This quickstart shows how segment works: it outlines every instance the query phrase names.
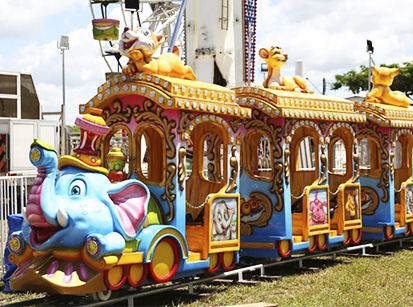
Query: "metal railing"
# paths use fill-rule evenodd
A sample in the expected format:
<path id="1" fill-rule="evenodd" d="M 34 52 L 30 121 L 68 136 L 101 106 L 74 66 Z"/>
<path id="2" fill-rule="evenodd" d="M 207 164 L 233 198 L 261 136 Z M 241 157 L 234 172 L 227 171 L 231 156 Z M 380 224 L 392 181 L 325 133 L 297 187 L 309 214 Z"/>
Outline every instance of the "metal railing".
<path id="1" fill-rule="evenodd" d="M 0 179 L 0 247 L 1 259 L 2 259 L 6 245 L 8 233 L 7 217 L 12 214 L 17 214 L 22 212 L 22 208 L 26 206 L 27 201 L 30 190 L 29 190 L 36 175 L 29 175 L 27 176 L 1 176 Z M 0 278 L 4 273 L 4 261 L 1 261 L 0 270 Z"/>

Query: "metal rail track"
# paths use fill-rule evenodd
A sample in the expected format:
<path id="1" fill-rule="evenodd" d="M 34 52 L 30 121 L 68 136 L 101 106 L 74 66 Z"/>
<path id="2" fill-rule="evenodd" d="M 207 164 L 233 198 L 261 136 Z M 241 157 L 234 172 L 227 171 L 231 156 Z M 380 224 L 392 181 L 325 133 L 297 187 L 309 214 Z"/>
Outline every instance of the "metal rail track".
<path id="1" fill-rule="evenodd" d="M 195 285 L 236 277 L 235 282 L 245 283 L 250 281 L 244 279 L 244 274 L 258 271 L 259 275 L 254 276 L 260 279 L 271 279 L 275 276 L 267 276 L 264 271 L 269 268 L 281 265 L 298 262 L 298 269 L 306 269 L 303 263 L 307 260 L 315 259 L 321 257 L 331 256 L 334 262 L 338 255 L 347 255 L 363 257 L 373 256 L 375 254 L 370 254 L 365 250 L 375 248 L 377 254 L 381 246 L 398 243 L 400 247 L 403 247 L 403 242 L 413 242 L 413 237 L 399 238 L 389 241 L 380 241 L 334 250 L 309 254 L 293 256 L 291 258 L 280 261 L 280 259 L 257 264 L 249 265 L 219 274 L 207 277 L 194 277 L 189 280 L 175 282 L 171 284 L 153 286 L 145 286 L 137 290 L 133 289 L 134 293 L 127 290 L 119 290 L 118 297 L 100 302 L 90 302 L 90 298 L 68 297 L 71 299 L 62 299 L 62 296 L 50 296 L 40 299 L 31 300 L 9 305 L 7 306 L 64 306 L 62 305 L 91 307 L 98 306 L 112 306 L 127 301 L 127 307 L 134 306 L 134 299 L 145 297 L 168 292 L 179 289 L 187 288 L 189 294 L 194 294 L 193 290 Z M 352 252 L 359 252 L 356 254 L 348 254 Z"/>

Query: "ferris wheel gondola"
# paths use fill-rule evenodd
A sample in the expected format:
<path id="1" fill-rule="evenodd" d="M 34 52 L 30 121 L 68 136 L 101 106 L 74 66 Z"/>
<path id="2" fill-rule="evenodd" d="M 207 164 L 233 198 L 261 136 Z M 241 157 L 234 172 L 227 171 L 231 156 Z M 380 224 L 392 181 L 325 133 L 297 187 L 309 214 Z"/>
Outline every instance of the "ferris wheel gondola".
<path id="1" fill-rule="evenodd" d="M 142 1 L 136 0 L 89 0 L 92 17 L 93 33 L 93 38 L 98 41 L 101 54 L 111 73 L 121 70 L 123 65 L 121 61 L 122 57 L 119 51 L 118 43 L 119 37 L 119 29 L 126 27 L 133 29 L 136 26 L 141 26 L 147 28 L 156 33 L 161 34 L 165 37 L 165 44 L 159 49 L 160 53 L 172 50 L 173 46 L 177 46 L 181 51 L 181 58 L 185 60 L 185 49 L 184 18 L 185 0 L 181 1 L 162 1 L 146 0 Z M 109 17 L 109 15 L 114 14 L 115 4 L 120 7 L 122 18 L 121 20 Z M 111 63 L 110 58 L 115 58 L 117 67 L 113 69 Z M 126 17 L 128 12 L 130 15 L 130 19 Z"/>

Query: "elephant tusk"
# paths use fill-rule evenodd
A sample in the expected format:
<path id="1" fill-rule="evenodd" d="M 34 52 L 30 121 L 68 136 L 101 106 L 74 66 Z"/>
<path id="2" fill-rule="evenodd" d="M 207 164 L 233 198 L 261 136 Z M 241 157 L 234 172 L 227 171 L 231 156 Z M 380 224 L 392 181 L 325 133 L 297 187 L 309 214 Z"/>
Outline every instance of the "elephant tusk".
<path id="1" fill-rule="evenodd" d="M 23 218 L 26 223 L 28 223 L 26 209 L 26 207 L 22 207 L 22 212 L 21 213 Z"/>
<path id="2" fill-rule="evenodd" d="M 68 215 L 64 209 L 60 208 L 59 209 L 57 213 L 57 220 L 59 225 L 63 228 L 67 226 L 68 224 Z"/>

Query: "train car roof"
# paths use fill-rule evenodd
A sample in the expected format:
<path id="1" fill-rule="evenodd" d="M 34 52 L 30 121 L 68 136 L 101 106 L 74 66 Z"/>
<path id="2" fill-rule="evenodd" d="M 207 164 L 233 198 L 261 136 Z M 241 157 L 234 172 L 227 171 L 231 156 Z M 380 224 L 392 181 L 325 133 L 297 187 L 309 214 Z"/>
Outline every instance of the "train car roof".
<path id="1" fill-rule="evenodd" d="M 303 93 L 291 91 L 275 90 L 266 88 L 254 87 L 235 87 L 236 97 L 236 101 L 240 106 L 257 109 L 272 117 L 296 118 L 318 120 L 340 121 L 349 122 L 366 122 L 366 114 L 357 112 L 354 107 L 354 102 L 346 99 L 322 95 Z"/>
<path id="2" fill-rule="evenodd" d="M 365 101 L 355 102 L 355 108 L 358 112 L 366 114 L 368 120 L 370 120 L 381 126 L 388 126 L 396 128 L 413 128 L 413 107 L 400 107 L 386 104 L 382 103 L 374 103 Z"/>
<path id="3" fill-rule="evenodd" d="M 235 93 L 230 89 L 213 84 L 203 82 L 142 73 L 139 73 L 131 77 L 127 77 L 124 75 L 118 75 L 105 82 L 99 87 L 96 95 L 86 103 L 79 106 L 79 110 L 80 114 L 89 113 L 90 108 L 104 109 L 114 100 L 122 96 L 129 95 L 139 95 L 149 99 L 163 108 L 168 109 L 203 112 L 245 118 L 251 117 L 251 110 L 238 105 L 235 101 Z"/>

